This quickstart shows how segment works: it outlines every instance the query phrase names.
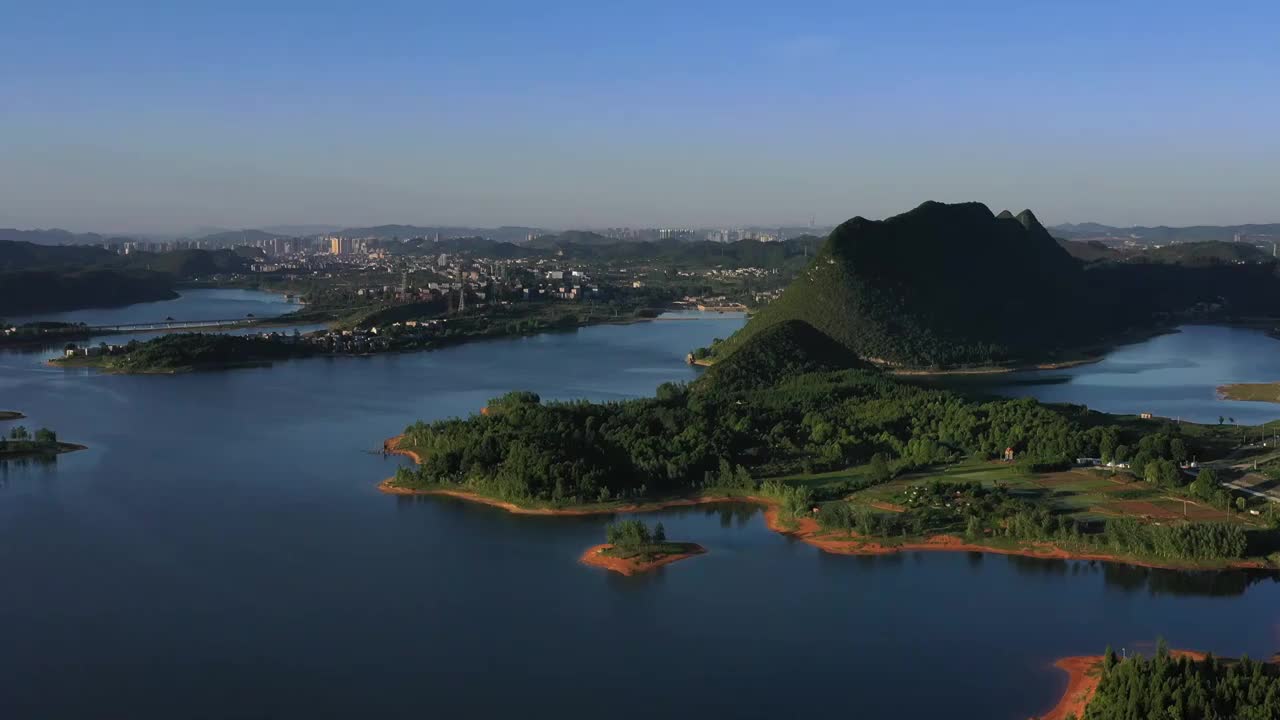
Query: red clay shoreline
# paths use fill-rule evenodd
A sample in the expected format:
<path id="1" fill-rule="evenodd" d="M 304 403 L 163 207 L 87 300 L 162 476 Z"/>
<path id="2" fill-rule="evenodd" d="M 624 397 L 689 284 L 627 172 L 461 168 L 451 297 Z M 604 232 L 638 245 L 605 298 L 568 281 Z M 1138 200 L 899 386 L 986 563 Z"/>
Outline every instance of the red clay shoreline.
<path id="1" fill-rule="evenodd" d="M 1062 658 L 1055 662 L 1054 666 L 1068 673 L 1068 686 L 1058 703 L 1047 714 L 1040 716 L 1037 720 L 1065 720 L 1069 717 L 1083 718 L 1087 706 L 1096 693 L 1101 680 L 1101 665 L 1104 658 L 1101 654 L 1092 656 L 1075 656 Z M 1189 657 L 1197 661 L 1205 660 L 1206 655 L 1200 652 L 1181 650 L 1174 650 L 1169 653 L 1176 657 Z"/>
<path id="2" fill-rule="evenodd" d="M 952 535 L 935 535 L 921 541 L 889 545 L 863 538 L 853 533 L 823 532 L 814 518 L 798 517 L 794 526 L 784 525 L 778 514 L 778 502 L 758 496 L 700 495 L 601 507 L 529 508 L 468 491 L 444 488 L 418 489 L 396 487 L 392 476 L 377 485 L 380 492 L 397 495 L 447 496 L 503 509 L 514 514 L 546 516 L 583 516 L 651 512 L 671 508 L 737 502 L 757 504 L 764 507 L 766 524 L 770 530 L 795 538 L 829 553 L 854 556 L 875 556 L 909 552 L 972 552 L 1043 559 L 1098 561 L 1156 569 L 1191 571 L 1211 569 L 1193 565 L 1151 561 L 1106 553 L 1072 552 L 1047 542 L 1035 542 L 1015 548 L 1003 548 L 971 543 Z M 404 455 L 421 462 L 415 451 L 399 448 L 403 435 L 386 440 L 383 452 Z M 1237 561 L 1226 566 L 1233 569 L 1272 570 L 1260 561 Z"/>
<path id="3" fill-rule="evenodd" d="M 688 552 L 665 555 L 655 560 L 644 562 L 604 555 L 603 551 L 613 547 L 608 544 L 595 545 L 583 553 L 578 562 L 585 565 L 601 568 L 627 576 L 650 571 L 672 563 L 706 553 L 706 549 L 699 545 L 687 542 Z"/>

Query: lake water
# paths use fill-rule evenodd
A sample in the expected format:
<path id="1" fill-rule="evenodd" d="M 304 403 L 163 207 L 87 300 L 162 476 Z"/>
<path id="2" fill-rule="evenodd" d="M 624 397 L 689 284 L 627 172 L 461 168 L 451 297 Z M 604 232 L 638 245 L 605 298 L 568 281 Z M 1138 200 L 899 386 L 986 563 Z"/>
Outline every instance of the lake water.
<path id="1" fill-rule="evenodd" d="M 34 355 L 0 352 L 0 408 L 25 410 L 29 428 L 46 425 L 91 448 L 47 463 L 0 466 L 0 718 L 510 717 L 549 714 L 565 718 L 791 717 L 801 712 L 869 718 L 970 718 L 1019 720 L 1054 705 L 1066 681 L 1050 664 L 1058 656 L 1099 652 L 1105 645 L 1146 650 L 1159 634 L 1175 645 L 1262 656 L 1280 650 L 1280 584 L 1241 574 L 1187 575 L 1104 565 L 963 554 L 917 554 L 880 558 L 835 557 L 769 531 L 753 507 L 727 506 L 658 512 L 671 537 L 702 543 L 710 554 L 629 579 L 576 563 L 584 548 L 601 541 L 607 518 L 524 518 L 450 499 L 391 497 L 374 486 L 404 460 L 378 454 L 381 441 L 414 420 L 469 414 L 508 389 L 533 389 L 547 398 L 616 399 L 650 394 L 661 382 L 693 378 L 683 354 L 739 327 L 742 319 L 710 316 L 470 344 L 431 353 L 292 361 L 267 368 L 174 376 L 123 376 L 46 368 Z"/>
<path id="2" fill-rule="evenodd" d="M 299 304 L 288 301 L 281 295 L 249 290 L 219 289 L 188 289 L 179 291 L 179 297 L 171 300 L 141 303 L 115 308 L 96 308 L 5 318 L 14 323 L 44 321 L 85 323 L 91 326 L 103 326 L 160 322 L 170 318 L 181 321 L 228 320 L 243 318 L 250 314 L 260 318 L 274 317 L 299 309 Z"/>
<path id="3" fill-rule="evenodd" d="M 988 377 L 950 378 L 944 382 L 950 386 L 981 388 L 997 394 L 1013 396 L 1031 396 L 1044 401 L 1084 404 L 1095 410 L 1125 414 L 1148 412 L 1161 416 L 1215 424 L 1220 416 L 1231 418 L 1242 424 L 1257 424 L 1280 418 L 1280 404 L 1220 400 L 1215 388 L 1227 383 L 1280 381 L 1280 343 L 1259 330 L 1213 326 L 1183 326 L 1180 331 L 1116 349 L 1100 362 L 1057 371 L 1030 372 Z"/>

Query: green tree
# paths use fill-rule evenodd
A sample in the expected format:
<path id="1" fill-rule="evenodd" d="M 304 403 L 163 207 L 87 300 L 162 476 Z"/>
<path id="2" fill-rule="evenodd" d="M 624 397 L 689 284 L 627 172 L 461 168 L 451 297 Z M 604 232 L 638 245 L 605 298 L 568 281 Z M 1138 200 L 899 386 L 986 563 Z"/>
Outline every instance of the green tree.
<path id="1" fill-rule="evenodd" d="M 662 522 L 658 522 L 655 526 L 652 533 L 652 541 L 655 543 L 666 543 L 666 537 L 665 528 Z"/>
<path id="2" fill-rule="evenodd" d="M 876 452 L 871 459 L 868 468 L 868 475 L 873 483 L 883 483 L 888 481 L 893 476 L 883 453 Z"/>
<path id="3" fill-rule="evenodd" d="M 44 444 L 53 444 L 57 442 L 57 437 L 55 432 L 47 428 L 39 428 L 35 434 L 35 441 Z"/>

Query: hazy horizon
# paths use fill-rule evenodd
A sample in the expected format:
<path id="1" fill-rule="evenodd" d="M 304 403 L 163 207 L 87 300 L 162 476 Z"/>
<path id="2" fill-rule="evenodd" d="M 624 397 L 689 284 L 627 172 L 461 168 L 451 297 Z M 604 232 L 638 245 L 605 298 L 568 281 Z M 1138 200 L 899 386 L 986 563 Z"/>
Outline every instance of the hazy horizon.
<path id="1" fill-rule="evenodd" d="M 137 2 L 67 6 L 15 1 L 0 32 L 0 93 L 8 101 L 0 122 L 0 226 L 127 234 L 184 234 L 201 227 L 251 228 L 298 224 L 352 227 L 387 224 L 577 228 L 834 225 L 856 215 L 882 219 L 931 200 L 983 202 L 994 210 L 1031 208 L 1046 225 L 1095 221 L 1117 227 L 1280 223 L 1280 142 L 1272 128 L 1280 100 L 1264 90 L 1280 72 L 1280 51 L 1273 39 L 1280 6 L 1240 2 L 1227 15 L 1207 6 L 1146 3 L 1044 7 L 997 1 L 976 8 L 935 1 L 891 7 L 744 3 L 715 7 L 652 3 L 634 11 L 575 1 L 528 6 L 511 2 L 379 3 L 377 10 L 276 1 L 192 9 Z"/>

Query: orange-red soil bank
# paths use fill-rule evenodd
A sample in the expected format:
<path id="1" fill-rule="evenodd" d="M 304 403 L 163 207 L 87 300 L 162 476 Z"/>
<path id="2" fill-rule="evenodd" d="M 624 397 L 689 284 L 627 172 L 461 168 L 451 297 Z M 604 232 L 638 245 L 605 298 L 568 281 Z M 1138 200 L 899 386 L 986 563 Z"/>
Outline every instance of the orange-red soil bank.
<path id="1" fill-rule="evenodd" d="M 1068 687 L 1056 706 L 1048 713 L 1042 716 L 1038 720 L 1064 720 L 1073 716 L 1079 718 L 1084 716 L 1085 709 L 1096 693 L 1101 680 L 1103 655 L 1094 656 L 1074 656 L 1060 659 L 1053 664 L 1069 674 Z M 1198 661 L 1202 660 L 1206 657 L 1204 653 L 1192 651 L 1175 650 L 1170 653 L 1178 657 L 1189 657 Z"/>
<path id="2" fill-rule="evenodd" d="M 402 449 L 399 447 L 405 435 L 398 435 L 383 442 L 383 449 L 384 453 L 401 455 L 409 457 L 417 464 L 421 464 L 421 458 L 414 450 Z M 384 491 L 390 491 L 385 488 Z"/>
<path id="3" fill-rule="evenodd" d="M 1083 717 L 1086 706 L 1095 694 L 1101 678 L 1101 663 L 1103 659 L 1101 655 L 1068 657 L 1058 660 L 1054 665 L 1069 674 L 1068 687 L 1056 706 L 1047 714 L 1042 716 L 1041 720 L 1065 720 L 1070 716 Z"/>
<path id="4" fill-rule="evenodd" d="M 918 542 L 886 544 L 863 538 L 852 532 L 823 531 L 813 517 L 799 517 L 791 524 L 782 522 L 778 514 L 778 502 L 755 496 L 696 496 L 641 503 L 563 508 L 529 508 L 467 491 L 442 488 L 424 489 L 401 488 L 394 485 L 394 478 L 389 478 L 378 484 L 379 491 L 397 495 L 435 495 L 452 497 L 500 508 L 515 514 L 551 516 L 582 516 L 606 514 L 651 512 L 671 508 L 730 502 L 748 502 L 765 506 L 765 519 L 769 529 L 798 539 L 827 552 L 845 555 L 884 555 L 902 552 L 927 551 L 976 552 L 1047 559 L 1084 560 L 1119 563 L 1158 569 L 1185 570 L 1205 569 L 1192 565 L 1155 562 L 1104 553 L 1085 553 L 1068 551 L 1047 542 L 1030 542 L 1017 547 L 994 547 L 971 543 L 953 535 L 935 535 Z M 398 447 L 401 435 L 384 442 L 385 452 L 406 455 L 420 462 L 416 453 Z M 1271 569 L 1265 563 L 1253 561 L 1238 561 L 1229 566 L 1242 569 Z"/>
<path id="5" fill-rule="evenodd" d="M 583 564 L 608 570 L 628 576 L 652 570 L 687 558 L 706 553 L 705 547 L 694 544 L 688 544 L 688 551 L 683 553 L 665 555 L 650 561 L 641 561 L 610 556 L 603 553 L 613 546 L 606 544 L 602 544 L 591 547 L 581 556 L 580 560 Z"/>

